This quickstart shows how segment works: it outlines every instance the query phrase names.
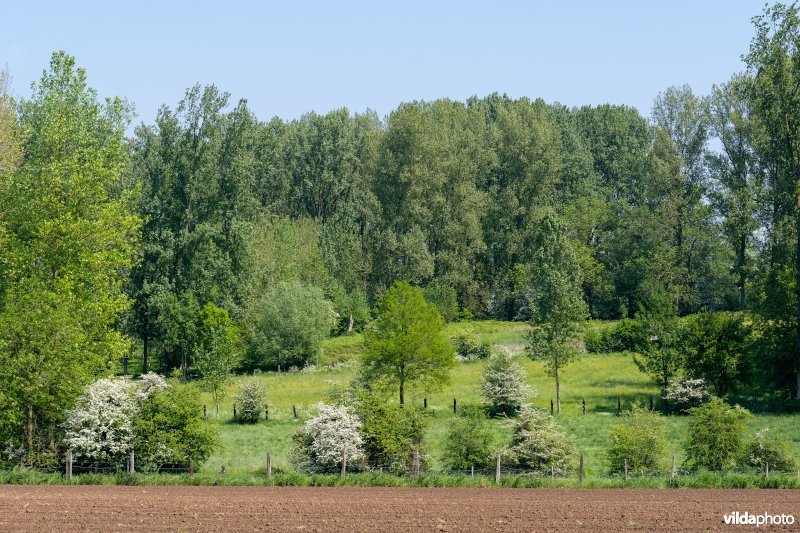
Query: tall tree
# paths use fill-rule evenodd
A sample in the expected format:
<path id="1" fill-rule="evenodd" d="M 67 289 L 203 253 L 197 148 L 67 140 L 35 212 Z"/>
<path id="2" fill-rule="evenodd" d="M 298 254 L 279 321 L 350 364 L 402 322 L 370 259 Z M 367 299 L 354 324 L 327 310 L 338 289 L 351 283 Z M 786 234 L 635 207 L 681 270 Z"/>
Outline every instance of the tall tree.
<path id="1" fill-rule="evenodd" d="M 772 199 L 772 213 L 770 225 L 770 258 L 765 290 L 766 300 L 760 307 L 760 315 L 766 319 L 766 325 L 772 332 L 771 337 L 784 340 L 783 346 L 767 353 L 773 363 L 778 383 L 794 392 L 796 398 L 800 401 L 800 19 L 797 5 L 788 6 L 779 3 L 766 7 L 763 14 L 754 18 L 756 33 L 745 58 L 753 83 L 750 93 L 753 107 L 753 116 L 760 131 L 759 150 L 769 165 L 770 192 Z"/>
<path id="2" fill-rule="evenodd" d="M 2 426 L 2 441 L 26 449 L 30 462 L 43 461 L 54 450 L 55 432 L 65 412 L 86 384 L 109 371 L 111 363 L 129 352 L 129 340 L 114 327 L 130 303 L 122 291 L 123 275 L 133 262 L 141 221 L 133 212 L 132 196 L 122 173 L 128 159 L 124 134 L 129 118 L 128 108 L 120 98 L 99 102 L 95 91 L 87 86 L 85 70 L 76 67 L 74 59 L 61 51 L 52 55 L 50 68 L 33 87 L 33 98 L 19 103 L 20 136 L 24 155 L 19 171 L 1 175 L 0 224 L 7 240 L 0 251 L 3 294 L 0 310 L 0 388 L 4 396 L 4 410 L 12 413 Z"/>

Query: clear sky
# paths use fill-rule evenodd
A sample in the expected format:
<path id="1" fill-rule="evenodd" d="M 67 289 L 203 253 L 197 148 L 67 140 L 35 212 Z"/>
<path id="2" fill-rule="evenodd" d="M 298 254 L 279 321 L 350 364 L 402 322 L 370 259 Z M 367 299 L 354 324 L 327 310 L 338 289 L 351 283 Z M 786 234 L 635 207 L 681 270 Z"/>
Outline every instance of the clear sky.
<path id="1" fill-rule="evenodd" d="M 569 106 L 606 103 L 633 105 L 648 115 L 653 98 L 667 86 L 688 83 L 700 95 L 744 68 L 741 59 L 754 32 L 750 18 L 762 12 L 764 0 L 579 1 L 469 2 L 399 0 L 363 2 L 332 2 L 148 1 L 69 1 L 47 2 L 0 0 L 0 64 L 10 68 L 15 95 L 28 97 L 30 83 L 41 76 L 52 51 L 62 49 L 75 56 L 79 65 L 87 69 L 90 84 L 103 96 L 120 95 L 135 104 L 139 121 L 151 122 L 160 104 L 174 106 L 193 83 L 213 83 L 232 94 L 233 99 L 246 98 L 259 118 L 296 118 L 308 111 L 325 112 L 342 106 L 359 112 L 371 107 L 383 117 L 403 101 L 447 97 L 459 100 L 496 92 L 560 102 Z"/>

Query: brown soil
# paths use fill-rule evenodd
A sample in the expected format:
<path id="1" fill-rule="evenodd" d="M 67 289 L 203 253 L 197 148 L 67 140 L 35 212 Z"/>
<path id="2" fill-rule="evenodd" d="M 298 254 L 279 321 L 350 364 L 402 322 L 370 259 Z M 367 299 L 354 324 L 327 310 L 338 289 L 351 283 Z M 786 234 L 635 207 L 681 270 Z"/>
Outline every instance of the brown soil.
<path id="1" fill-rule="evenodd" d="M 206 487 L 15 486 L 0 486 L 0 531 L 324 531 L 692 531 L 755 530 L 755 526 L 725 526 L 722 515 L 736 511 L 763 514 L 793 514 L 800 521 L 800 490 L 677 490 L 476 489 Z M 761 526 L 767 530 L 792 530 L 796 527 Z"/>

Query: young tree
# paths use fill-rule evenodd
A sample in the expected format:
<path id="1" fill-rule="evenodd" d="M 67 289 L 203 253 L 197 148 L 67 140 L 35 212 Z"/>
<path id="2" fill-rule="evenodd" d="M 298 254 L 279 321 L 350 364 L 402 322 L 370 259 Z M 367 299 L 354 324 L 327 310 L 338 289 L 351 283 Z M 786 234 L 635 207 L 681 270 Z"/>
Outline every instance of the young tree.
<path id="1" fill-rule="evenodd" d="M 530 313 L 533 329 L 529 335 L 529 355 L 543 363 L 548 374 L 555 379 L 556 389 L 557 412 L 560 413 L 560 377 L 562 369 L 576 358 L 579 352 L 576 344 L 580 331 L 577 323 L 586 317 L 586 305 L 582 297 L 580 265 L 566 234 L 566 230 L 554 216 L 548 213 L 539 221 L 534 245 L 536 250 L 531 264 Z"/>
<path id="2" fill-rule="evenodd" d="M 575 439 L 563 431 L 550 415 L 543 411 L 525 405 L 521 410 L 518 419 L 514 421 L 512 441 L 508 449 L 509 458 L 518 466 L 529 469 L 541 474 L 550 473 L 551 468 L 557 473 L 564 474 L 569 468 L 570 458 L 575 452 Z"/>
<path id="3" fill-rule="evenodd" d="M 360 432 L 362 425 L 358 416 L 349 407 L 316 403 L 317 414 L 306 422 L 304 426 L 294 434 L 294 459 L 298 465 L 308 470 L 337 471 L 341 466 L 344 455 L 350 468 L 355 467 L 365 458 L 363 438 Z"/>
<path id="4" fill-rule="evenodd" d="M 254 424 L 258 422 L 265 406 L 267 398 L 266 394 L 262 381 L 255 376 L 245 380 L 240 383 L 238 390 L 233 399 L 237 408 L 237 422 L 249 424 Z"/>
<path id="5" fill-rule="evenodd" d="M 132 211 L 131 191 L 122 174 L 128 158 L 124 134 L 130 117 L 126 104 L 117 98 L 99 102 L 95 91 L 87 87 L 85 70 L 76 68 L 74 59 L 61 51 L 52 55 L 50 68 L 34 86 L 32 99 L 19 102 L 20 137 L 24 155 L 18 172 L 0 173 L 0 234 L 4 240 L 0 250 L 0 309 L 0 384 L 6 409 L 15 413 L 3 426 L 1 440 L 26 447 L 32 461 L 39 452 L 55 450 L 55 429 L 87 383 L 108 372 L 110 364 L 130 351 L 130 342 L 115 327 L 129 303 L 122 290 L 124 272 L 132 266 L 141 221 Z"/>
<path id="6" fill-rule="evenodd" d="M 378 307 L 378 319 L 364 334 L 365 352 L 363 358 L 363 375 L 368 382 L 386 384 L 398 387 L 400 404 L 404 404 L 406 385 L 415 383 L 435 387 L 445 383 L 449 377 L 449 371 L 455 363 L 453 348 L 442 332 L 444 323 L 436 307 L 425 301 L 421 291 L 405 282 L 397 282 L 387 292 Z"/>
<path id="7" fill-rule="evenodd" d="M 462 409 L 462 414 L 452 420 L 448 429 L 443 456 L 444 463 L 453 470 L 468 470 L 472 467 L 490 467 L 493 463 L 492 453 L 495 445 L 495 433 L 482 409 Z"/>
<path id="8" fill-rule="evenodd" d="M 681 324 L 676 318 L 668 318 L 662 315 L 651 315 L 643 317 L 640 321 L 642 326 L 640 331 L 643 336 L 638 343 L 638 351 L 633 355 L 634 362 L 641 371 L 649 375 L 661 388 L 662 396 L 666 398 L 667 390 L 671 381 L 682 368 L 684 345 L 683 338 L 684 332 Z"/>
<path id="9" fill-rule="evenodd" d="M 198 344 L 195 348 L 194 367 L 201 379 L 200 383 L 202 388 L 211 393 L 215 403 L 217 417 L 219 417 L 219 405 L 224 396 L 231 373 L 241 362 L 241 344 L 239 331 L 230 318 L 227 311 L 218 307 L 211 303 L 207 303 L 203 309 Z"/>
<path id="10" fill-rule="evenodd" d="M 485 368 L 481 382 L 482 395 L 489 405 L 490 412 L 494 415 L 514 416 L 521 407 L 534 393 L 533 389 L 526 384 L 526 374 L 522 366 L 515 362 L 513 353 L 504 346 L 499 346 Z"/>

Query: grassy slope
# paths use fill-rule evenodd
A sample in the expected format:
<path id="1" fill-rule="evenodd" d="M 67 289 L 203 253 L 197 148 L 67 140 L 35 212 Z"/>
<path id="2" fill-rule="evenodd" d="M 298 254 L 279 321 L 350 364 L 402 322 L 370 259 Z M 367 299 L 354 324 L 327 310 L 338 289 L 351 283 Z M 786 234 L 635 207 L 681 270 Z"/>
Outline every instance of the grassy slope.
<path id="1" fill-rule="evenodd" d="M 347 385 L 354 375 L 353 367 L 348 365 L 335 369 L 321 369 L 313 372 L 265 373 L 260 376 L 267 388 L 270 407 L 270 422 L 263 421 L 253 426 L 231 424 L 233 383 L 227 401 L 222 405 L 220 420 L 209 417 L 221 426 L 222 446 L 202 468 L 206 473 L 216 472 L 223 464 L 229 473 L 248 474 L 264 470 L 266 451 L 271 452 L 276 469 L 288 467 L 292 434 L 309 414 L 313 403 L 326 400 L 335 388 Z M 601 475 L 608 469 L 603 455 L 608 430 L 616 422 L 617 398 L 621 400 L 623 409 L 635 402 L 646 404 L 649 396 L 658 397 L 657 388 L 636 367 L 629 356 L 622 354 L 586 355 L 565 370 L 562 380 L 562 413 L 558 420 L 577 440 L 579 450 L 585 454 L 587 475 Z M 429 408 L 435 411 L 428 434 L 429 448 L 434 468 L 439 467 L 439 457 L 449 420 L 453 417 L 452 402 L 455 397 L 461 406 L 481 403 L 479 384 L 484 362 L 459 363 L 453 370 L 450 384 L 438 392 L 426 394 Z M 454 336 L 465 333 L 476 335 L 486 341 L 519 349 L 523 346 L 526 326 L 521 324 L 487 321 L 448 325 L 448 333 Z M 791 441 L 794 454 L 800 461 L 800 415 L 756 415 L 751 423 L 753 429 L 768 426 L 783 432 Z M 533 405 L 548 410 L 550 399 L 554 397 L 554 383 L 544 373 L 541 364 L 522 357 L 518 360 L 527 369 L 529 382 L 538 392 Z M 360 353 L 360 336 L 351 336 L 327 340 L 322 362 L 350 360 Z M 671 449 L 669 453 L 675 453 L 679 464 L 682 460 L 681 443 L 685 437 L 686 417 L 666 417 L 667 434 Z M 506 441 L 510 432 L 502 422 L 495 421 L 499 441 Z M 409 402 L 421 406 L 424 398 L 421 391 L 412 391 Z M 292 404 L 297 405 L 300 420 L 293 419 Z M 588 414 L 581 415 L 581 402 L 585 398 Z M 213 414 L 210 397 L 204 396 L 203 400 Z"/>

